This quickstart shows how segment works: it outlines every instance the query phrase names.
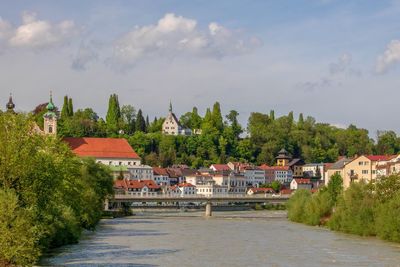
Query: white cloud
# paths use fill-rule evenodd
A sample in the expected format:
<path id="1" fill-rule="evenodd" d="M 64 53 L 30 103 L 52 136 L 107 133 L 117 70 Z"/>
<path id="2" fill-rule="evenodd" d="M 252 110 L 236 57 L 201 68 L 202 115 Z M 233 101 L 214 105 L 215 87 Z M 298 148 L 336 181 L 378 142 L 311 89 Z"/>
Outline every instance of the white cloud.
<path id="1" fill-rule="evenodd" d="M 221 58 L 227 56 L 233 56 L 251 52 L 255 48 L 262 44 L 260 40 L 254 37 L 250 38 L 246 37 L 242 32 L 232 31 L 214 22 L 208 24 L 208 31 L 201 30 L 196 26 L 198 21 L 169 13 L 159 20 L 157 24 L 139 27 L 137 25 L 134 30 L 130 31 L 114 42 L 112 58 L 108 61 L 113 65 L 121 68 L 132 66 L 142 59 L 150 57 L 157 58 L 173 58 L 177 56 L 187 56 L 204 57 Z"/>
<path id="2" fill-rule="evenodd" d="M 12 28 L 10 23 L 6 22 L 5 23 L 0 20 L 0 40 L 2 36 L 2 28 L 4 27 L 8 29 L 6 37 L 8 40 L 8 44 L 10 47 L 27 48 L 39 49 L 52 47 L 62 45 L 68 42 L 77 32 L 74 22 L 69 20 L 65 20 L 57 24 L 53 24 L 47 21 L 37 19 L 36 14 L 25 12 L 22 16 L 22 24 L 14 29 Z"/>
<path id="3" fill-rule="evenodd" d="M 377 73 L 384 73 L 390 69 L 390 68 L 399 63 L 400 63 L 400 40 L 392 40 L 388 45 L 383 55 L 379 56 L 376 64 L 375 69 Z"/>

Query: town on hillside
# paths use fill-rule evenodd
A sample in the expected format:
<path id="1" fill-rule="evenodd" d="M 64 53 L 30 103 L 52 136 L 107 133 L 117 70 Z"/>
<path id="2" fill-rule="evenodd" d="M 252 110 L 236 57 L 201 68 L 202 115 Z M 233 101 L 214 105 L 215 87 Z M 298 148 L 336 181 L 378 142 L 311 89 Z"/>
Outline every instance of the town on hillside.
<path id="1" fill-rule="evenodd" d="M 275 164 L 262 164 L 258 166 L 253 164 L 242 162 L 229 162 L 225 164 L 214 164 L 196 169 L 183 164 L 175 164 L 165 168 L 143 164 L 140 157 L 125 138 L 65 137 L 63 139 L 70 147 L 73 153 L 80 157 L 87 157 L 94 158 L 96 162 L 109 166 L 114 178 L 114 188 L 116 193 L 143 196 L 165 195 L 172 196 L 181 196 L 196 195 L 208 197 L 233 194 L 238 195 L 270 194 L 272 196 L 291 195 L 296 189 L 305 189 L 315 192 L 321 187 L 327 184 L 333 175 L 338 174 L 343 178 L 344 188 L 348 188 L 352 182 L 367 181 L 374 181 L 382 177 L 400 172 L 400 155 L 357 155 L 353 157 L 340 157 L 334 162 L 324 162 L 306 163 L 302 158 L 294 158 L 283 147 L 275 157 Z M 58 114 L 51 95 L 43 116 L 43 130 L 36 124 L 34 129 L 37 133 L 57 136 Z M 172 105 L 170 104 L 169 112 L 162 126 L 162 133 L 166 135 L 182 135 L 201 134 L 201 130 L 195 131 L 182 127 L 172 109 Z M 6 106 L 7 112 L 14 113 L 15 105 L 11 96 Z"/>

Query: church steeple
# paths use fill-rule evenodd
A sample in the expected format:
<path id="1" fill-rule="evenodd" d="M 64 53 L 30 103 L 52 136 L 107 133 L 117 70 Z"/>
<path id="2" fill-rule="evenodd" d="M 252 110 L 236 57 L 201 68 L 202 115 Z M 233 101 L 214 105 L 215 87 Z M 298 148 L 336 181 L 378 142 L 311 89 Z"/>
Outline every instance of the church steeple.
<path id="1" fill-rule="evenodd" d="M 6 106 L 8 112 L 14 113 L 15 104 L 13 103 L 12 94 L 10 93 L 9 101 L 8 102 Z"/>
<path id="2" fill-rule="evenodd" d="M 44 115 L 43 117 L 44 119 L 44 130 L 45 134 L 54 135 L 58 134 L 57 133 L 57 116 L 55 106 L 53 102 L 52 96 L 52 92 L 50 92 L 50 99 L 48 104 L 47 105 L 47 111 Z"/>
<path id="3" fill-rule="evenodd" d="M 169 108 L 169 112 L 172 113 L 173 111 L 172 107 L 172 103 L 170 100 Z"/>

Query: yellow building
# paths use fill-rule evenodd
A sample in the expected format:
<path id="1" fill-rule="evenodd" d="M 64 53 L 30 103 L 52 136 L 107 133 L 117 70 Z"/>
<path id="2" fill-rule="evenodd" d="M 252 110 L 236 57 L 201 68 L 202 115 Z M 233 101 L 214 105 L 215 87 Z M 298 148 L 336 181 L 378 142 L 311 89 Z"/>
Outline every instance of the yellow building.
<path id="1" fill-rule="evenodd" d="M 278 152 L 278 156 L 276 158 L 276 165 L 279 166 L 287 166 L 292 158 L 288 152 L 284 149 L 282 149 Z"/>
<path id="2" fill-rule="evenodd" d="M 333 175 L 338 174 L 343 178 L 345 175 L 345 165 L 353 160 L 345 157 L 343 157 L 341 158 L 330 166 L 330 167 L 325 170 L 325 185 L 327 185 L 329 183 L 330 179 Z"/>
<path id="3" fill-rule="evenodd" d="M 380 155 L 363 155 L 353 159 L 352 161 L 348 162 L 345 166 L 342 174 L 343 180 L 343 184 L 344 188 L 348 188 L 351 182 L 358 182 L 363 180 L 367 182 L 375 180 L 377 177 L 377 168 L 379 166 L 386 165 L 390 160 L 394 156 Z"/>

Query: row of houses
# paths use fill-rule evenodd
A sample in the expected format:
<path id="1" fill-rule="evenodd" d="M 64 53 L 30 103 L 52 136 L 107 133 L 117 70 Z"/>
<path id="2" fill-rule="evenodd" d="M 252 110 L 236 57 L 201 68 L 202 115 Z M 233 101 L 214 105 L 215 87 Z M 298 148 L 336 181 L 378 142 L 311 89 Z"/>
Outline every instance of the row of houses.
<path id="1" fill-rule="evenodd" d="M 333 163 L 318 163 L 306 164 L 300 159 L 293 159 L 287 151 L 283 149 L 279 152 L 276 158 L 276 163 L 273 167 L 266 164 L 259 166 L 246 163 L 232 162 L 225 164 L 213 164 L 207 168 L 202 168 L 195 170 L 183 165 L 176 165 L 168 168 L 154 167 L 141 164 L 141 159 L 125 139 L 111 138 L 65 138 L 64 141 L 68 143 L 75 154 L 82 157 L 93 157 L 98 162 L 111 167 L 116 182 L 116 191 L 122 191 L 130 193 L 162 194 L 200 194 L 206 196 L 221 194 L 252 194 L 264 192 L 269 189 L 256 189 L 262 185 L 277 181 L 282 184 L 282 189 L 295 190 L 302 188 L 314 190 L 327 183 L 332 175 L 339 174 L 343 177 L 345 189 L 349 186 L 351 182 L 375 180 L 382 176 L 400 172 L 400 155 L 365 155 L 348 158 L 343 157 Z"/>

